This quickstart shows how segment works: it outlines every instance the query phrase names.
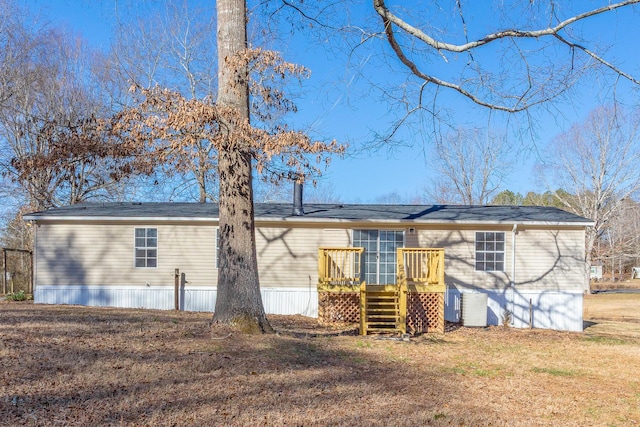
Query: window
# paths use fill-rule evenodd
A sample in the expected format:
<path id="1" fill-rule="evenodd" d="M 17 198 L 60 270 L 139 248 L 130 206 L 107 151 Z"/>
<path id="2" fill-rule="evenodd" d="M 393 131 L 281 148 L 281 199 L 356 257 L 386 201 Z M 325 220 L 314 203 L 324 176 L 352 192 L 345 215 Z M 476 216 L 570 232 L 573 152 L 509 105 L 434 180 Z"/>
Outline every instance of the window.
<path id="1" fill-rule="evenodd" d="M 369 284 L 396 284 L 396 249 L 404 246 L 404 231 L 368 230 L 353 230 L 353 247 L 364 247 L 361 277 Z"/>
<path id="2" fill-rule="evenodd" d="M 505 241 L 505 232 L 476 232 L 475 253 L 475 271 L 504 271 Z"/>
<path id="3" fill-rule="evenodd" d="M 220 247 L 220 234 L 219 229 L 220 228 L 216 229 L 216 255 L 215 268 L 219 268 Z"/>
<path id="4" fill-rule="evenodd" d="M 157 228 L 135 228 L 135 267 L 146 268 L 153 268 L 157 267 Z"/>

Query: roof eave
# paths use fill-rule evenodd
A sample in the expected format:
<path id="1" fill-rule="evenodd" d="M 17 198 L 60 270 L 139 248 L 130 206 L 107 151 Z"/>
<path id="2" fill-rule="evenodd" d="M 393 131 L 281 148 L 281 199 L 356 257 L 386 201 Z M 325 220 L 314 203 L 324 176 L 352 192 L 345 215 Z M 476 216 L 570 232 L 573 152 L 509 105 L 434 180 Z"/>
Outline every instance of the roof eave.
<path id="1" fill-rule="evenodd" d="M 593 226 L 595 222 L 549 221 L 509 220 L 431 220 L 409 219 L 355 219 L 299 217 L 255 217 L 255 222 L 268 223 L 276 223 L 280 222 L 297 223 L 377 223 L 404 224 L 445 225 L 511 225 L 515 224 L 533 226 L 560 226 L 583 227 Z M 67 216 L 39 215 L 25 215 L 24 219 L 30 221 L 57 221 L 72 222 L 99 221 L 122 222 L 217 222 L 220 218 L 214 217 L 159 217 L 155 216 L 135 217 L 91 216 Z"/>

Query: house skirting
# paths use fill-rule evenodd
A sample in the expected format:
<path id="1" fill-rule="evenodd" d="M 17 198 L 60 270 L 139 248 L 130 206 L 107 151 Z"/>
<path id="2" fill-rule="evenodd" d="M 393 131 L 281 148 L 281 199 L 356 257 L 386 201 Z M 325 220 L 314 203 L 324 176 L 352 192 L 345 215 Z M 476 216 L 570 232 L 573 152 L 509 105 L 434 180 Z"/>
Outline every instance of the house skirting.
<path id="1" fill-rule="evenodd" d="M 407 326 L 409 331 L 416 332 L 444 332 L 444 293 L 427 293 L 409 292 L 407 296 Z M 358 323 L 360 319 L 360 292 L 318 292 L 318 309 L 320 321 L 326 323 Z"/>
<path id="2" fill-rule="evenodd" d="M 34 302 L 45 304 L 66 304 L 128 308 L 138 308 L 170 310 L 174 308 L 174 286 L 94 286 L 70 285 L 66 286 L 50 285 L 38 285 L 34 292 Z M 261 288 L 261 294 L 266 313 L 288 315 L 299 314 L 311 317 L 318 317 L 318 296 L 315 288 Z M 217 291 L 215 287 L 187 287 L 180 287 L 179 298 L 180 309 L 186 311 L 213 312 L 215 307 Z"/>
<path id="3" fill-rule="evenodd" d="M 492 325 L 502 325 L 505 312 L 510 311 L 511 326 L 519 328 L 528 328 L 531 320 L 533 327 L 538 328 L 573 331 L 583 331 L 583 291 L 557 291 L 525 290 L 516 288 L 515 292 L 509 288 L 505 290 L 483 290 L 459 288 L 448 285 L 444 298 L 444 320 L 452 322 L 461 322 L 461 295 L 466 292 L 483 292 L 488 295 L 487 324 Z M 35 288 L 34 299 L 36 303 L 159 309 L 169 310 L 174 308 L 174 288 L 170 286 L 123 286 L 39 285 Z M 260 288 L 266 313 L 288 315 L 299 314 L 311 317 L 318 317 L 325 322 L 359 322 L 359 293 L 318 292 L 314 288 Z M 439 330 L 442 320 L 428 317 L 429 312 L 437 312 L 433 298 L 424 300 L 421 295 L 416 302 L 409 293 L 407 323 L 410 330 L 429 331 L 432 324 Z M 216 287 L 187 287 L 180 288 L 180 309 L 187 311 L 213 312 L 216 299 Z"/>
<path id="4" fill-rule="evenodd" d="M 577 290 L 531 290 L 516 288 L 508 288 L 501 290 L 492 290 L 474 289 L 452 286 L 448 286 L 445 295 L 445 320 L 452 322 L 462 322 L 461 298 L 464 293 L 481 292 L 487 294 L 487 325 L 504 325 L 505 317 L 512 327 L 521 328 L 527 328 L 531 326 L 537 328 L 579 332 L 583 331 L 583 291 Z"/>

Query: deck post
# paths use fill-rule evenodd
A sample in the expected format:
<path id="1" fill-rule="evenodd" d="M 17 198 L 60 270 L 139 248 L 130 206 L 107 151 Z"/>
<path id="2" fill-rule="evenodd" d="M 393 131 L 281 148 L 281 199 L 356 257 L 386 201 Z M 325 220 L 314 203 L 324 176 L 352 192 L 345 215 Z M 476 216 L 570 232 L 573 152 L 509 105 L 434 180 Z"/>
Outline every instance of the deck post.
<path id="1" fill-rule="evenodd" d="M 359 301 L 360 307 L 360 335 L 366 335 L 366 284 L 364 280 L 360 286 L 360 297 Z"/>
<path id="2" fill-rule="evenodd" d="M 408 291 L 407 284 L 407 280 L 405 268 L 406 268 L 404 256 L 404 252 L 402 248 L 397 248 L 397 269 L 396 273 L 397 277 L 397 289 L 396 289 L 398 301 L 398 308 L 396 328 L 403 334 L 405 334 L 407 329 L 407 295 Z"/>
<path id="3" fill-rule="evenodd" d="M 7 287 L 7 256 L 6 249 L 2 248 L 3 260 L 3 272 L 2 276 L 3 292 L 6 296 L 8 290 Z"/>
<path id="4" fill-rule="evenodd" d="M 177 312 L 179 309 L 179 296 L 180 276 L 179 269 L 176 268 L 174 272 L 174 308 Z"/>

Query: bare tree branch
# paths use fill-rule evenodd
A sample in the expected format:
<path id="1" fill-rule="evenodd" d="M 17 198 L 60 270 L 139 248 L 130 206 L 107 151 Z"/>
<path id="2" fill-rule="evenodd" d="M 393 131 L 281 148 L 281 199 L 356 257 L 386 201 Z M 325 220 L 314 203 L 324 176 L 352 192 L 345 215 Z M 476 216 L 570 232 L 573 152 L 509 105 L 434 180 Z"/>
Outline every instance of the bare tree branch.
<path id="1" fill-rule="evenodd" d="M 639 80 L 608 61 L 602 56 L 580 44 L 567 39 L 560 33 L 575 23 L 612 11 L 640 3 L 640 0 L 628 0 L 604 6 L 572 16 L 546 28 L 530 30 L 518 29 L 510 29 L 489 33 L 478 39 L 461 44 L 450 43 L 438 40 L 391 11 L 384 0 L 373 0 L 374 9 L 382 20 L 385 35 L 390 46 L 396 56 L 413 75 L 426 82 L 455 91 L 462 95 L 476 104 L 489 109 L 513 113 L 525 111 L 533 106 L 546 103 L 565 93 L 576 82 L 577 78 L 586 68 L 567 68 L 560 73 L 552 68 L 547 74 L 541 69 L 537 70 L 536 77 L 544 79 L 538 82 L 532 80 L 534 73 L 527 65 L 527 55 L 521 55 L 520 65 L 525 66 L 525 86 L 517 91 L 501 93 L 496 89 L 498 82 L 488 73 L 476 67 L 478 81 L 472 82 L 462 77 L 458 80 L 438 78 L 433 72 L 425 70 L 408 56 L 415 53 L 416 49 L 412 43 L 411 48 L 404 48 L 398 40 L 396 29 L 412 39 L 421 43 L 424 48 L 430 49 L 448 62 L 443 52 L 466 53 L 471 57 L 468 66 L 475 62 L 473 52 L 484 46 L 503 40 L 527 39 L 536 41 L 546 38 L 553 38 L 573 51 L 578 50 L 583 52 L 592 60 L 635 84 L 640 84 Z M 462 19 L 465 39 L 467 37 L 467 29 L 460 2 L 456 1 L 456 7 Z M 486 90 L 495 97 L 488 96 L 482 90 Z M 511 98 L 513 102 L 505 102 Z"/>
<path id="2" fill-rule="evenodd" d="M 633 4 L 639 4 L 640 0 L 629 0 L 609 5 L 576 15 L 561 22 L 552 27 L 536 30 L 523 30 L 511 29 L 488 34 L 480 39 L 460 45 L 452 44 L 438 41 L 428 35 L 419 29 L 411 25 L 394 14 L 387 7 L 384 0 L 373 0 L 374 7 L 377 13 L 382 17 L 386 28 L 390 24 L 394 24 L 407 33 L 415 37 L 438 50 L 445 50 L 458 53 L 468 51 L 500 39 L 509 38 L 533 38 L 537 39 L 546 36 L 556 35 L 559 31 L 572 24 L 578 21 Z"/>

